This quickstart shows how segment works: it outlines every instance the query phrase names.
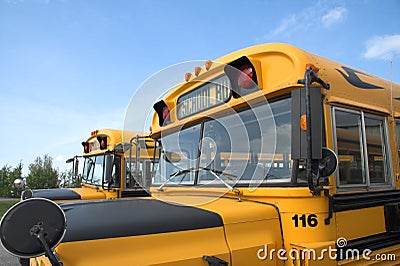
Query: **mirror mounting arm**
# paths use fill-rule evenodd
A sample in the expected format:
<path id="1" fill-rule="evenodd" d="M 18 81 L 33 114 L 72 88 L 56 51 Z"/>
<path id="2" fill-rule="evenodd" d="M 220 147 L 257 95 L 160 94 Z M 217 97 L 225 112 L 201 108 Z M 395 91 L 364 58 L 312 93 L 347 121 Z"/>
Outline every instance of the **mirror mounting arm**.
<path id="1" fill-rule="evenodd" d="M 328 201 L 328 216 L 324 221 L 325 225 L 329 225 L 331 220 L 333 216 L 333 200 L 332 195 L 329 194 L 329 189 L 324 189 L 324 195 L 327 197 Z"/>
<path id="2" fill-rule="evenodd" d="M 52 265 L 53 266 L 63 266 L 63 264 L 58 258 L 54 252 L 51 249 L 45 239 L 45 235 L 46 233 L 43 227 L 43 222 L 39 222 L 33 226 L 30 230 L 30 234 L 35 237 L 36 237 L 43 249 L 46 255 L 50 261 Z"/>
<path id="3" fill-rule="evenodd" d="M 307 153 L 306 164 L 306 172 L 308 184 L 309 188 L 313 195 L 319 195 L 321 191 L 321 188 L 317 188 L 314 183 L 313 179 L 312 168 L 312 149 L 311 122 L 311 101 L 310 88 L 311 84 L 315 82 L 319 84 L 327 90 L 331 87 L 321 79 L 318 76 L 311 66 L 306 69 L 304 76 L 304 80 L 299 80 L 298 83 L 304 84 L 305 91 L 306 97 L 305 101 L 306 107 L 306 132 L 307 148 L 306 155 Z"/>

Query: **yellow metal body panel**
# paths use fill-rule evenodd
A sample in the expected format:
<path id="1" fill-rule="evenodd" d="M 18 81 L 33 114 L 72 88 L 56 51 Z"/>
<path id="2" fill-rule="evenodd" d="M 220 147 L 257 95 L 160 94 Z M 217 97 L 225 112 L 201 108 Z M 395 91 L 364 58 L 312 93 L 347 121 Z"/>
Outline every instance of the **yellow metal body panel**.
<path id="1" fill-rule="evenodd" d="M 381 233 L 386 232 L 385 225 L 385 220 L 384 209 L 381 205 L 380 207 L 367 208 L 355 210 L 345 211 L 336 213 L 337 229 L 337 237 L 344 237 L 348 240 L 359 238 L 367 236 Z"/>
<path id="2" fill-rule="evenodd" d="M 106 197 L 105 193 L 104 192 L 97 189 L 93 186 L 90 186 L 84 185 L 80 188 L 72 188 L 70 189 L 76 192 L 80 195 L 82 200 L 88 200 L 101 199 L 105 199 Z"/>
<path id="3" fill-rule="evenodd" d="M 97 240 L 90 240 L 83 243 L 79 242 L 62 243 L 56 250 L 65 266 L 96 265 L 100 266 L 119 265 L 172 265 L 177 266 L 196 265 L 203 266 L 207 264 L 202 260 L 202 256 L 208 254 L 215 254 L 219 258 L 229 262 L 230 260 L 229 251 L 226 245 L 223 228 L 211 228 L 207 229 L 167 233 L 152 235 L 147 235 Z M 189 238 L 194 240 L 188 246 L 187 239 Z"/>
<path id="4" fill-rule="evenodd" d="M 84 246 L 79 243 L 67 243 L 60 245 L 57 251 L 60 254 L 76 254 L 76 256 L 60 257 L 65 266 L 70 265 L 91 265 L 95 261 L 97 265 L 177 265 L 205 265 L 201 257 L 209 252 L 217 253 L 220 258 L 229 261 L 229 253 L 224 240 L 223 228 L 208 229 L 160 234 L 100 240 L 86 241 Z M 189 245 L 185 241 L 188 237 L 196 240 Z M 99 254 L 99 250 L 103 251 L 101 254 L 101 260 L 98 259 Z"/>

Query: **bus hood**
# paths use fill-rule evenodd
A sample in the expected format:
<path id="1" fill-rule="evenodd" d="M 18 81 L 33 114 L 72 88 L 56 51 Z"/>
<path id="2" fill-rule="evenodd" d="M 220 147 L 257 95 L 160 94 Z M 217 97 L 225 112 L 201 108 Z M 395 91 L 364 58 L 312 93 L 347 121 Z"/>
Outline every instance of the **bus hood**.
<path id="1" fill-rule="evenodd" d="M 89 202 L 69 203 L 61 203 L 60 206 L 64 210 L 68 224 L 68 229 L 64 238 L 63 242 L 68 242 L 111 238 L 155 234 L 215 227 L 224 225 L 221 218 L 218 214 L 209 211 L 187 206 L 169 204 L 158 200 L 138 198 L 140 199 L 118 200 Z"/>
<path id="2" fill-rule="evenodd" d="M 234 199 L 218 199 L 201 206 L 187 206 L 170 202 L 163 201 L 152 198 L 136 198 L 134 199 L 127 199 L 104 201 L 95 201 L 67 202 L 59 204 L 65 213 L 68 225 L 68 229 L 64 238 L 63 242 L 69 242 L 112 238 L 165 233 L 208 228 L 217 227 L 230 224 L 243 223 L 262 220 L 279 219 L 277 209 L 271 206 L 260 203 L 241 201 Z"/>
<path id="3" fill-rule="evenodd" d="M 56 251 L 64 265 L 112 265 L 162 265 L 166 264 L 181 265 L 206 265 L 203 256 L 211 256 L 227 262 L 231 265 L 257 265 L 264 262 L 257 259 L 257 251 L 267 245 L 280 248 L 282 244 L 282 239 L 278 209 L 273 206 L 260 203 L 224 198 L 215 199 L 206 204 L 199 206 L 191 206 L 162 201 L 152 198 L 137 198 L 120 200 L 89 202 L 60 203 L 61 208 L 65 211 L 67 223 L 67 230 L 64 238 Z M 91 254 L 94 250 L 107 250 L 101 257 Z"/>
<path id="4" fill-rule="evenodd" d="M 257 259 L 257 252 L 266 245 L 272 248 L 281 248 L 283 244 L 279 213 L 278 209 L 272 205 L 264 203 L 226 198 L 211 198 L 208 203 L 198 206 L 191 206 L 168 202 L 152 198 L 134 198 L 130 199 L 64 202 L 58 204 L 65 215 L 66 225 L 65 234 L 59 245 L 55 249 L 56 254 L 65 266 L 72 265 L 200 265 L 205 266 L 215 260 L 220 260 L 231 265 L 265 265 L 265 261 Z M 33 259 L 41 265 L 50 265 L 48 259 L 43 256 Z M 44 219 L 42 224 L 44 228 L 53 226 Z M 53 213 L 47 213 L 45 217 L 54 217 Z M 42 208 L 38 208 L 37 212 L 47 212 Z M 100 257 L 98 250 L 102 251 Z M 38 221 L 32 221 L 33 225 Z M 31 224 L 25 227 L 30 228 Z"/>
<path id="5" fill-rule="evenodd" d="M 21 197 L 22 199 L 35 198 L 44 198 L 49 199 L 55 201 L 73 201 L 82 200 L 101 199 L 105 199 L 105 195 L 103 192 L 90 188 L 82 187 L 80 188 L 76 188 L 54 189 L 47 189 L 27 190 L 23 191 Z"/>

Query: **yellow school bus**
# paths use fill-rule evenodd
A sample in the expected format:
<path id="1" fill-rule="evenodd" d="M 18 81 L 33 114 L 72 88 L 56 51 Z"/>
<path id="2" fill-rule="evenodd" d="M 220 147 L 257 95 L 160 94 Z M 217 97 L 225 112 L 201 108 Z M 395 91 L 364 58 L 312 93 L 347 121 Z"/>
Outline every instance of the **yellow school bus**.
<path id="1" fill-rule="evenodd" d="M 99 199 L 110 199 L 137 196 L 144 196 L 149 194 L 149 185 L 151 181 L 151 174 L 153 167 L 152 163 L 154 155 L 154 141 L 144 133 L 136 132 L 130 132 L 113 129 L 102 129 L 92 131 L 90 137 L 86 140 L 82 142 L 83 150 L 83 156 L 75 156 L 67 161 L 67 163 L 72 163 L 73 175 L 81 181 L 81 187 L 64 189 L 48 189 L 28 190 L 22 191 L 22 200 L 33 197 L 38 198 L 45 198 L 57 201 L 88 200 Z M 83 162 L 83 166 L 82 173 L 78 175 L 80 158 Z"/>
<path id="2" fill-rule="evenodd" d="M 56 244 L 46 244 L 55 251 L 13 252 L 21 257 L 32 257 L 44 254 L 56 265 L 133 265 L 345 265 L 394 265 L 400 258 L 400 183 L 399 178 L 400 86 L 367 73 L 285 44 L 264 44 L 237 51 L 195 69 L 194 73 L 186 73 L 184 81 L 176 86 L 160 101 L 154 104 L 155 113 L 153 118 L 151 135 L 160 148 L 157 174 L 153 178 L 151 190 L 153 197 L 101 202 L 67 203 L 54 207 L 68 223 L 64 238 L 60 237 Z M 44 256 L 30 260 L 31 265 L 49 265 L 49 260 Z M 14 223 L 5 223 L 4 218 L 0 229 L 11 236 Z M 13 208 L 15 212 L 36 203 L 26 201 Z M 3 245 L 10 251 L 15 246 L 2 239 Z M 46 229 L 46 219 L 42 218 L 44 222 L 37 227 Z M 20 227 L 20 231 L 33 225 L 28 224 Z M 53 217 L 50 212 L 42 217 Z M 66 228 L 61 221 L 59 228 Z"/>

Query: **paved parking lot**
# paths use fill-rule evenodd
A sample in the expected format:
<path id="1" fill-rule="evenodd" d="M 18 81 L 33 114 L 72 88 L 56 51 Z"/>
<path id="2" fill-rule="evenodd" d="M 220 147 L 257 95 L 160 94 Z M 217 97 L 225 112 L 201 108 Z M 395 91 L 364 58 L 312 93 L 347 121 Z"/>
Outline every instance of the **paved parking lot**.
<path id="1" fill-rule="evenodd" d="M 0 266 L 18 266 L 19 264 L 18 259 L 15 257 L 6 252 L 2 246 L 0 244 Z"/>

